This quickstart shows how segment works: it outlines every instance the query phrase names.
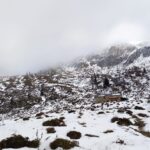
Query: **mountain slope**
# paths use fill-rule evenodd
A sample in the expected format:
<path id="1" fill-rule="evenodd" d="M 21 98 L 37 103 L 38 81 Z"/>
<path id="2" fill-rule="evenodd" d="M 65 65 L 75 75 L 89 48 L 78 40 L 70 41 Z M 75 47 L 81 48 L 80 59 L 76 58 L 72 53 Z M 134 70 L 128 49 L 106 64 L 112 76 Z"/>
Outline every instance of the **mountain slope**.
<path id="1" fill-rule="evenodd" d="M 83 58 L 71 64 L 66 65 L 36 74 L 30 74 L 23 76 L 19 76 L 3 78 L 0 83 L 0 110 L 3 122 L 0 122 L 5 125 L 0 126 L 0 133 L 1 131 L 0 141 L 9 137 L 13 134 L 19 134 L 32 140 L 38 138 L 40 141 L 40 150 L 46 149 L 47 150 L 51 149 L 49 144 L 58 138 L 64 138 L 72 141 L 76 140 L 76 147 L 72 149 L 89 150 L 105 150 L 118 149 L 133 150 L 142 149 L 147 150 L 150 146 L 150 120 L 149 122 L 150 111 L 150 47 L 144 46 L 139 48 L 132 45 L 115 45 L 106 50 L 103 54 L 91 55 Z M 62 126 L 54 124 L 46 127 L 42 125 L 44 121 L 51 120 L 57 118 L 57 123 L 61 122 L 67 126 Z M 66 135 L 70 131 L 77 131 L 81 133 L 81 139 L 71 139 Z M 45 130 L 49 127 L 55 127 L 56 132 L 49 134 Z M 30 148 L 22 148 L 26 150 Z M 2 147 L 0 142 L 0 147 Z"/>

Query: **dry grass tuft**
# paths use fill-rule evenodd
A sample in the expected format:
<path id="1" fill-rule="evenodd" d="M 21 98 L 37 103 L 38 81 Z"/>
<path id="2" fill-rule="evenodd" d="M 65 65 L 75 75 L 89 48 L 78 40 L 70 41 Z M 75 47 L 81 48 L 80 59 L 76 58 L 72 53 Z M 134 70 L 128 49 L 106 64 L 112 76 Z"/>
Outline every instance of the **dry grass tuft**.
<path id="1" fill-rule="evenodd" d="M 111 120 L 112 123 L 117 122 L 118 125 L 123 126 L 129 126 L 134 124 L 127 118 L 123 118 L 113 117 Z"/>
<path id="2" fill-rule="evenodd" d="M 51 133 L 56 133 L 56 132 L 55 128 L 47 128 L 46 130 L 48 134 Z"/>
<path id="3" fill-rule="evenodd" d="M 25 138 L 20 135 L 13 135 L 13 136 L 3 140 L 0 142 L 0 147 L 1 149 L 8 148 L 20 148 L 25 147 L 34 148 L 38 148 L 40 143 L 38 139 L 36 139 L 31 141 L 27 140 L 29 139 L 25 137 Z"/>
<path id="4" fill-rule="evenodd" d="M 54 140 L 51 144 L 50 142 L 50 148 L 53 149 L 61 148 L 64 149 L 70 149 L 76 146 L 78 146 L 78 144 L 76 142 L 72 141 L 71 141 L 64 139 L 59 138 L 59 139 Z"/>
<path id="5" fill-rule="evenodd" d="M 80 132 L 75 131 L 71 131 L 67 133 L 67 136 L 71 139 L 80 139 L 82 135 Z"/>
<path id="6" fill-rule="evenodd" d="M 66 126 L 64 121 L 61 119 L 56 119 L 58 118 L 54 119 L 43 122 L 43 126 Z"/>

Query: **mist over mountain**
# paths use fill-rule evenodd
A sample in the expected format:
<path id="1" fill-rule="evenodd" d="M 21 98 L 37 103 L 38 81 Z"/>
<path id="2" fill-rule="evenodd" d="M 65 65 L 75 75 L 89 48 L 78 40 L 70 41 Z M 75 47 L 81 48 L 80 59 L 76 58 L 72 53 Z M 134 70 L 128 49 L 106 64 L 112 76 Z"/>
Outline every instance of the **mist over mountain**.
<path id="1" fill-rule="evenodd" d="M 1 55 L 0 64 L 0 75 L 7 75 L 24 74 L 28 72 L 35 72 L 62 63 L 68 62 L 80 56 L 97 51 L 100 51 L 109 46 L 118 43 L 124 43 L 136 44 L 145 41 L 149 41 L 150 37 L 149 22 L 149 8 L 150 2 L 147 0 L 137 2 L 136 0 L 127 0 L 123 2 L 119 0 L 115 0 L 111 1 L 107 0 L 103 1 L 103 0 L 98 1 L 82 0 L 71 1 L 67 0 L 61 1 L 45 0 L 43 1 L 39 0 L 25 1 L 15 0 L 11 3 L 10 0 L 0 1 L 0 57 Z"/>

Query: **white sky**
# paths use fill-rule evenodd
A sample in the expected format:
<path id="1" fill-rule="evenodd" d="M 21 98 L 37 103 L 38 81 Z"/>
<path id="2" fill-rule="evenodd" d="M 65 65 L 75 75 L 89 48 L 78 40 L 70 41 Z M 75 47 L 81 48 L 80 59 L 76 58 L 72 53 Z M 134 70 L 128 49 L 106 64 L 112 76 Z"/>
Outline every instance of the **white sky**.
<path id="1" fill-rule="evenodd" d="M 76 57 L 96 50 L 100 50 L 109 44 L 119 42 L 125 42 L 136 43 L 142 41 L 149 41 L 150 35 L 150 0 L 0 0 L 0 57 L 1 55 L 0 64 L 0 75 L 9 75 L 29 72 L 34 72 L 61 62 L 69 61 Z"/>

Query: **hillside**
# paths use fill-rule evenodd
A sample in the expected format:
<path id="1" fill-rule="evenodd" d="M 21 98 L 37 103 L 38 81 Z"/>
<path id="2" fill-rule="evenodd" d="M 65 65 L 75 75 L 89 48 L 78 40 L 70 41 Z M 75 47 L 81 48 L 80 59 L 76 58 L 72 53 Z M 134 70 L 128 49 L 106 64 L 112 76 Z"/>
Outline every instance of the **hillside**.
<path id="1" fill-rule="evenodd" d="M 27 137 L 31 140 L 36 139 L 40 141 L 39 149 L 42 150 L 56 149 L 57 146 L 61 147 L 71 145 L 72 149 L 77 150 L 139 150 L 148 150 L 150 147 L 150 66 L 150 46 L 135 46 L 127 44 L 123 45 L 116 45 L 107 49 L 102 53 L 85 57 L 77 60 L 69 64 L 65 65 L 35 74 L 29 74 L 22 76 L 16 76 L 3 78 L 0 82 L 0 111 L 1 115 L 0 138 L 0 148 L 17 148 L 11 145 L 17 145 L 15 139 L 13 143 L 3 144 L 2 140 L 12 136 L 13 134 Z M 66 139 L 74 142 L 59 142 L 51 144 L 54 140 L 60 138 Z M 17 147 L 19 148 L 24 147 L 23 149 L 35 148 L 29 144 L 22 145 Z M 71 131 L 78 131 L 72 133 L 70 137 L 67 133 Z M 47 128 L 54 128 L 49 130 L 52 133 L 47 133 Z M 49 121 L 46 125 L 42 122 Z"/>

